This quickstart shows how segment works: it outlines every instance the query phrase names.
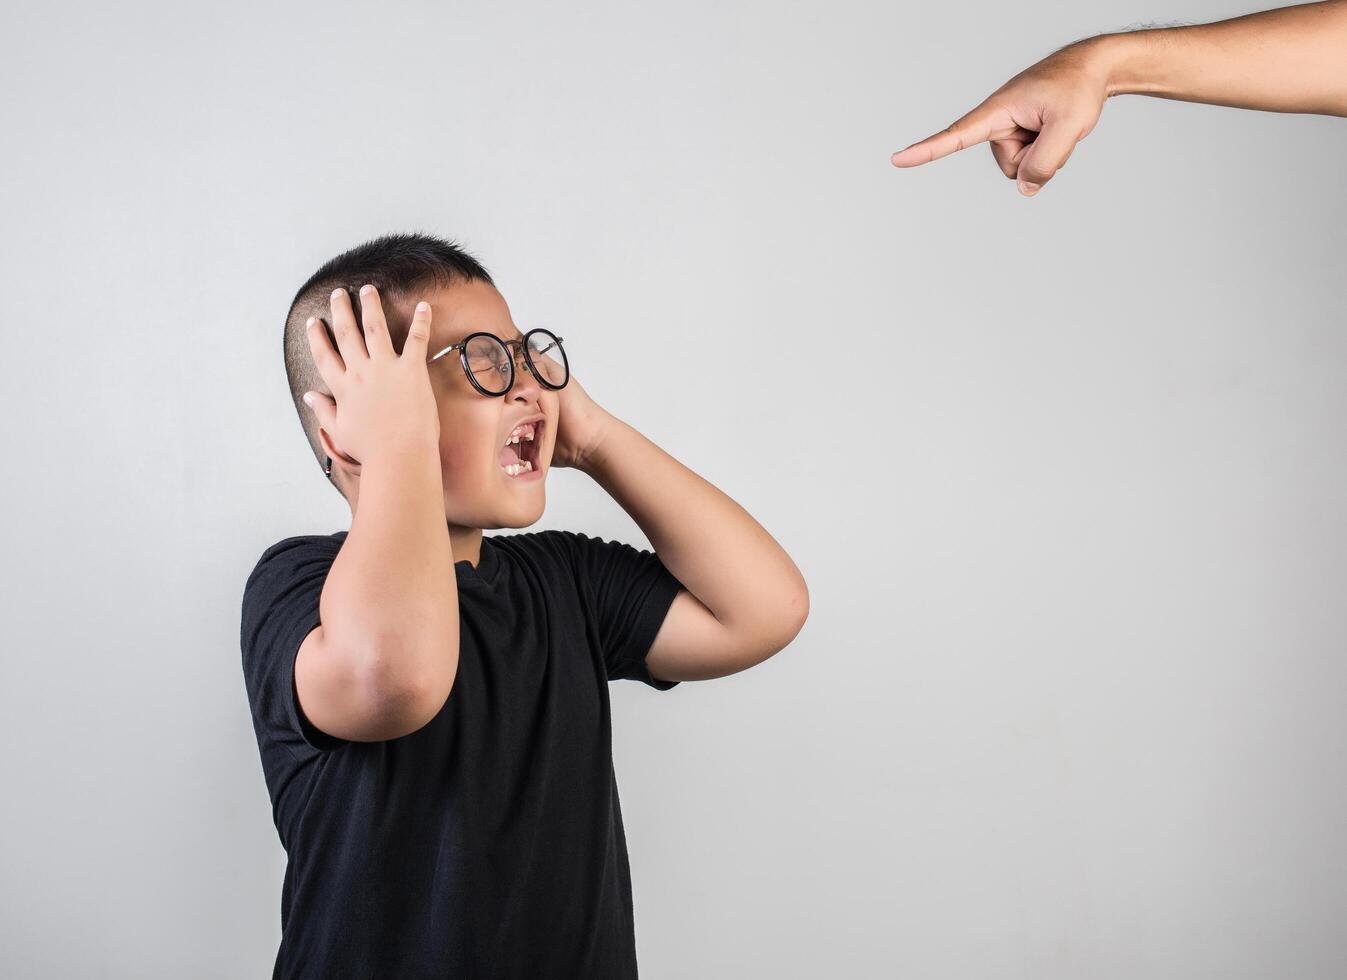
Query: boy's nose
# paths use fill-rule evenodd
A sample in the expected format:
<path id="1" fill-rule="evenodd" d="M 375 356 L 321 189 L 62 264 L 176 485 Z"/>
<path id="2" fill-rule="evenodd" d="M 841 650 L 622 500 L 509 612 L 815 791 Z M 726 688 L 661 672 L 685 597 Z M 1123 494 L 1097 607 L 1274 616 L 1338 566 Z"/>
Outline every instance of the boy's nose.
<path id="1" fill-rule="evenodd" d="M 511 393 L 525 385 L 529 390 L 542 388 L 534 375 L 525 358 L 522 351 L 515 355 L 514 386 Z"/>

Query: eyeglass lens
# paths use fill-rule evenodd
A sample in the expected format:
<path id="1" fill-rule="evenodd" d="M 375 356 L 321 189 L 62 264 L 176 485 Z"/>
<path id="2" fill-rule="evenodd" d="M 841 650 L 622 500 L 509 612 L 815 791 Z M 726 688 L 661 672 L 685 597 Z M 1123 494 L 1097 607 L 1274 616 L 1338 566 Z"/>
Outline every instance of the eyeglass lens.
<path id="1" fill-rule="evenodd" d="M 510 349 L 493 336 L 479 335 L 471 339 L 464 350 L 468 368 L 477 382 L 484 390 L 494 394 L 502 393 L 508 389 L 511 377 L 512 355 Z M 550 332 L 539 330 L 530 333 L 527 344 L 526 357 L 529 368 L 542 383 L 560 388 L 568 378 L 568 365 L 560 341 Z"/>

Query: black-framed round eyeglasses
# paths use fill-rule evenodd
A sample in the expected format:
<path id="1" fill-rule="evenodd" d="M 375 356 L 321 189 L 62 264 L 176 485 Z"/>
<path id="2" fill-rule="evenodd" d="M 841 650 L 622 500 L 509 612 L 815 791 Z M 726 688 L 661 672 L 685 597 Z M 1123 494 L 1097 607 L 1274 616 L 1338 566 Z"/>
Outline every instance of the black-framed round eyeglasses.
<path id="1" fill-rule="evenodd" d="M 428 359 L 428 364 L 455 350 L 460 350 L 460 361 L 467 378 L 479 392 L 490 397 L 502 396 L 512 389 L 515 379 L 515 364 L 514 347 L 522 350 L 527 368 L 543 387 L 553 390 L 563 389 L 569 379 L 569 364 L 560 338 L 542 327 L 527 331 L 521 340 L 505 341 L 486 331 L 472 332 L 460 342 L 446 347 Z"/>

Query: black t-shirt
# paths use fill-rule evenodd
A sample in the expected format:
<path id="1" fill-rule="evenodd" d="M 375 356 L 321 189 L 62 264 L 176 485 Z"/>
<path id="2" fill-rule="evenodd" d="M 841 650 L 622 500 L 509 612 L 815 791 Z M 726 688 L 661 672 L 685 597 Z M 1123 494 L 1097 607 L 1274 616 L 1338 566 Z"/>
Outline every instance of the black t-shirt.
<path id="1" fill-rule="evenodd" d="M 286 538 L 266 550 L 248 579 L 242 602 L 241 639 L 244 676 L 275 823 L 288 859 L 281 897 L 282 937 L 273 977 L 336 978 L 553 977 L 632 978 L 637 976 L 630 870 L 611 751 L 610 680 L 629 677 L 664 691 L 678 684 L 651 678 L 644 658 L 681 584 L 652 552 L 567 530 L 483 536 L 479 564 L 455 563 L 460 613 L 460 658 L 450 694 L 441 711 L 422 729 L 397 739 L 368 743 L 337 739 L 313 727 L 298 708 L 293 681 L 294 659 L 305 636 L 318 624 L 321 587 L 347 532 Z"/>

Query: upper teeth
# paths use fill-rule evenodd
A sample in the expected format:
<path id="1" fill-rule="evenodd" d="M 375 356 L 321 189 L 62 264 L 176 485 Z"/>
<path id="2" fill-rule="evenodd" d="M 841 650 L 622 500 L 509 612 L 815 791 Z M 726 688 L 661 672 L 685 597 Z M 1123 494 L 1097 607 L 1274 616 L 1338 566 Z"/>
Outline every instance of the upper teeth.
<path id="1" fill-rule="evenodd" d="M 507 440 L 507 444 L 518 444 L 521 440 L 526 441 L 533 441 L 535 436 L 534 425 L 530 423 L 515 428 L 512 432 Z"/>

